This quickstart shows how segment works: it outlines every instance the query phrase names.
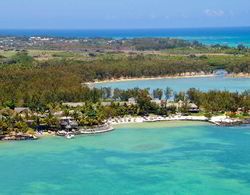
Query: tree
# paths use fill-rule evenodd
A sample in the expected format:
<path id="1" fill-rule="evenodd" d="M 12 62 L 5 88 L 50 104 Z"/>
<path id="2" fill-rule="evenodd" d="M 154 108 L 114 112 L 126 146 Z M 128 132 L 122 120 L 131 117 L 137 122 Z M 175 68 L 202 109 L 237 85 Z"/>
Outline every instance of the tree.
<path id="1" fill-rule="evenodd" d="M 112 89 L 109 87 L 103 87 L 105 88 L 101 88 L 102 96 L 103 99 L 107 99 L 111 98 L 112 93 Z"/>
<path id="2" fill-rule="evenodd" d="M 101 98 L 102 94 L 100 90 L 96 88 L 95 88 L 91 90 L 90 90 L 88 94 L 88 99 L 89 101 L 94 103 L 98 102 Z"/>
<path id="3" fill-rule="evenodd" d="M 144 114 L 148 114 L 151 107 L 151 101 L 150 103 L 151 97 L 150 99 L 149 92 L 146 90 L 141 90 L 138 95 L 137 99 L 136 100 L 139 107 L 140 113 L 141 114 L 146 115 Z"/>
<path id="4" fill-rule="evenodd" d="M 15 124 L 15 131 L 18 132 L 26 133 L 28 130 L 29 129 L 27 123 L 21 121 L 17 121 Z"/>
<path id="5" fill-rule="evenodd" d="M 7 122 L 1 119 L 0 120 L 0 136 L 2 134 L 6 134 L 8 130 L 8 128 L 9 126 Z"/>
<path id="6" fill-rule="evenodd" d="M 241 51 L 246 49 L 246 48 L 243 44 L 239 44 L 237 47 L 239 51 L 240 50 Z"/>
<path id="7" fill-rule="evenodd" d="M 202 103 L 202 93 L 198 90 L 194 88 L 190 88 L 187 92 L 187 97 L 190 101 L 194 103 L 198 106 L 200 106 Z"/>
<path id="8" fill-rule="evenodd" d="M 23 51 L 16 53 L 12 58 L 13 62 L 18 63 L 25 66 L 31 65 L 33 61 L 33 58 L 32 57 L 28 55 L 27 51 Z"/>
<path id="9" fill-rule="evenodd" d="M 54 129 L 59 127 L 59 119 L 51 114 L 50 112 L 49 115 L 44 119 L 43 123 L 44 123 L 50 128 Z"/>
<path id="10" fill-rule="evenodd" d="M 12 100 L 8 100 L 10 101 L 6 101 L 4 104 L 4 106 L 10 108 L 10 109 L 14 109 L 16 107 L 16 103 Z"/>
<path id="11" fill-rule="evenodd" d="M 161 100 L 163 95 L 163 90 L 158 88 L 154 90 L 153 91 L 153 95 L 154 99 L 158 99 Z"/>
<path id="12" fill-rule="evenodd" d="M 175 114 L 177 110 L 176 106 L 172 105 L 168 107 L 167 108 L 168 112 L 171 114 Z"/>
<path id="13" fill-rule="evenodd" d="M 186 96 L 185 92 L 180 92 L 176 94 L 175 97 L 175 101 L 178 101 L 176 102 L 181 101 L 185 101 L 186 100 Z"/>
<path id="14" fill-rule="evenodd" d="M 167 87 L 165 91 L 165 96 L 166 100 L 169 100 L 173 95 L 173 90 L 169 87 Z"/>

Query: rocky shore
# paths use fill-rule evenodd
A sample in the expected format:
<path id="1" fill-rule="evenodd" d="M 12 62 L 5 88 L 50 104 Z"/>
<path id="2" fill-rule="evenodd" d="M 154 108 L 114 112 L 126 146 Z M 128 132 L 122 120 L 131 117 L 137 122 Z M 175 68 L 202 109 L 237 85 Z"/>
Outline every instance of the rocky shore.
<path id="1" fill-rule="evenodd" d="M 247 124 L 245 125 L 250 124 L 250 118 L 246 119 L 245 118 L 242 122 L 242 124 Z"/>
<path id="2" fill-rule="evenodd" d="M 15 134 L 17 135 L 9 134 L 11 135 L 6 135 L 0 136 L 0 140 L 5 141 L 19 141 L 30 140 L 34 140 L 38 139 L 37 137 L 33 135 L 23 134 Z"/>
<path id="3" fill-rule="evenodd" d="M 210 119 L 210 123 L 211 122 L 219 126 L 235 126 L 247 124 L 250 124 L 250 118 L 242 119 L 236 118 L 232 118 L 225 116 L 215 116 L 217 117 L 213 117 Z"/>

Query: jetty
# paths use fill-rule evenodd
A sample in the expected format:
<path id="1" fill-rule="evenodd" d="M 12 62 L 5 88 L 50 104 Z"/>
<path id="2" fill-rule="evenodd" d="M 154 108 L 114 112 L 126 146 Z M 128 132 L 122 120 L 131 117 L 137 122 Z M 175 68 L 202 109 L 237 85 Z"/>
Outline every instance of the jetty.
<path id="1" fill-rule="evenodd" d="M 61 130 L 63 131 L 58 131 L 56 134 L 56 135 L 61 136 L 67 136 L 69 133 L 73 135 L 84 135 L 97 134 L 109 132 L 114 130 L 114 129 L 111 125 L 107 124 L 103 124 L 105 125 L 99 125 L 91 127 L 79 127 L 79 129 L 73 130 L 69 132 L 70 131 Z"/>

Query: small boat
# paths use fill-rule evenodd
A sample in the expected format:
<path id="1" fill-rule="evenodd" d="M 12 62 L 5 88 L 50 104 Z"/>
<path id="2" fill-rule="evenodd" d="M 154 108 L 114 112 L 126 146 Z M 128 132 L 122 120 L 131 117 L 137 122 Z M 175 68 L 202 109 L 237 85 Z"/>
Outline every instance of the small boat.
<path id="1" fill-rule="evenodd" d="M 75 137 L 73 134 L 67 134 L 64 136 L 68 139 L 71 139 Z"/>

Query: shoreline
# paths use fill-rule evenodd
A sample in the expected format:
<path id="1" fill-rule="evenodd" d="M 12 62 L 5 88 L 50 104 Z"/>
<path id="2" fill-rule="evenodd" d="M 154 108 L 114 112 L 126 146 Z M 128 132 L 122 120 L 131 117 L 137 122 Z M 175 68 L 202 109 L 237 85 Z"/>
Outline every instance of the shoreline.
<path id="1" fill-rule="evenodd" d="M 94 128 L 86 129 L 79 129 L 78 131 L 70 132 L 71 133 L 64 131 L 58 131 L 57 133 L 53 132 L 50 133 L 46 132 L 42 133 L 42 134 L 37 132 L 36 135 L 23 137 L 20 140 L 20 137 L 16 137 L 8 135 L 4 137 L 8 139 L 0 139 L 0 141 L 22 141 L 35 140 L 46 137 L 58 136 L 67 138 L 67 135 L 70 134 L 74 136 L 81 135 L 91 135 L 107 133 L 116 130 L 115 126 L 122 125 L 131 124 L 135 124 L 163 122 L 183 122 L 187 121 L 192 122 L 190 121 L 197 122 L 205 122 L 218 126 L 237 126 L 246 124 L 250 124 L 250 120 L 243 120 L 235 118 L 231 118 L 227 116 L 223 115 L 219 116 L 214 116 L 210 118 L 203 116 L 190 116 L 174 115 L 166 117 L 160 116 L 154 115 L 156 116 L 150 116 L 146 117 L 138 116 L 134 117 L 130 116 L 124 117 L 118 117 L 110 119 L 107 120 L 104 126 L 100 127 L 100 130 L 98 127 Z"/>
<path id="2" fill-rule="evenodd" d="M 203 74 L 189 73 L 185 75 L 168 76 L 170 75 L 154 77 L 123 77 L 115 79 L 108 79 L 100 81 L 101 80 L 97 80 L 93 82 L 87 82 L 82 84 L 84 84 L 88 85 L 95 84 L 110 83 L 121 82 L 132 81 L 149 80 L 154 80 L 169 79 L 173 79 L 190 78 L 199 78 L 214 77 L 217 75 L 213 74 Z"/>
<path id="3" fill-rule="evenodd" d="M 232 78 L 250 78 L 250 73 L 240 73 L 234 74 L 236 73 L 231 73 L 227 75 L 227 77 Z"/>
<path id="4" fill-rule="evenodd" d="M 216 75 L 214 74 L 205 74 L 187 73 L 189 74 L 181 75 L 172 76 L 166 75 L 167 76 L 149 77 L 123 77 L 115 79 L 97 80 L 93 82 L 89 82 L 83 83 L 89 86 L 95 84 L 114 83 L 118 82 L 137 81 L 152 80 L 171 79 L 176 79 L 195 78 L 205 78 L 216 77 Z M 250 73 L 240 73 L 236 74 L 232 73 L 233 74 L 228 74 L 224 76 L 227 78 L 250 78 Z"/>
<path id="5" fill-rule="evenodd" d="M 139 117 L 122 117 L 110 119 L 106 122 L 112 125 L 131 124 L 142 123 L 159 122 L 178 121 L 191 121 L 202 122 L 206 122 L 219 126 L 232 126 L 244 124 L 244 122 L 243 120 L 231 118 L 227 116 L 221 115 L 223 116 L 214 116 L 210 118 L 203 116 L 187 116 L 176 115 L 172 116 L 166 117 L 159 116 Z"/>

